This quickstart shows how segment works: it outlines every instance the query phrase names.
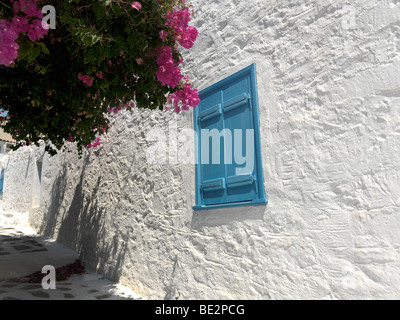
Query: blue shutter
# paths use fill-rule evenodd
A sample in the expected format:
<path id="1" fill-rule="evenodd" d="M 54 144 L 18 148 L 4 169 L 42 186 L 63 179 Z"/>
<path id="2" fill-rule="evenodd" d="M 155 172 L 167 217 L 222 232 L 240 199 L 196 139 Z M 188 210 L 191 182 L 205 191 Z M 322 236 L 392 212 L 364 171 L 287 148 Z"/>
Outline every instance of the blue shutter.
<path id="1" fill-rule="evenodd" d="M 232 142 L 233 160 L 231 164 L 226 164 L 226 174 L 228 202 L 250 201 L 256 198 L 255 161 L 254 155 L 255 151 L 254 134 L 251 136 L 254 131 L 254 123 L 250 106 L 250 102 L 251 96 L 250 91 L 250 76 L 240 78 L 235 82 L 231 83 L 223 92 L 224 118 L 225 126 L 231 130 L 233 137 Z M 246 160 L 243 164 L 237 163 L 241 160 Z"/>
<path id="2" fill-rule="evenodd" d="M 200 92 L 201 101 L 194 114 L 195 120 L 195 129 L 197 133 L 196 194 L 196 210 L 228 206 L 262 204 L 267 203 L 264 192 L 260 146 L 260 141 L 257 94 L 255 76 L 255 66 L 253 65 Z M 220 137 L 220 149 L 212 148 L 216 141 L 203 134 L 203 130 L 218 130 Z M 213 157 L 217 155 L 219 150 L 219 163 L 213 162 Z"/>
<path id="3" fill-rule="evenodd" d="M 221 161 L 213 161 L 213 154 L 212 149 L 214 141 L 206 135 L 202 137 L 200 133 L 199 137 L 200 141 L 200 145 L 206 146 L 208 142 L 208 148 L 199 148 L 199 153 L 201 168 L 199 190 L 199 195 L 203 204 L 208 205 L 226 203 L 227 199 L 226 197 L 225 168 L 223 159 L 218 159 Z M 223 124 L 222 105 L 222 94 L 220 90 L 210 95 L 200 102 L 199 108 L 198 121 L 199 132 L 201 133 L 201 130 L 211 130 L 215 129 L 221 132 L 224 128 Z M 223 152 L 223 141 L 220 141 L 220 152 Z"/>
<path id="4" fill-rule="evenodd" d="M 0 175 L 0 194 L 3 194 L 4 177 L 4 175 L 5 171 L 6 170 L 2 169 Z"/>

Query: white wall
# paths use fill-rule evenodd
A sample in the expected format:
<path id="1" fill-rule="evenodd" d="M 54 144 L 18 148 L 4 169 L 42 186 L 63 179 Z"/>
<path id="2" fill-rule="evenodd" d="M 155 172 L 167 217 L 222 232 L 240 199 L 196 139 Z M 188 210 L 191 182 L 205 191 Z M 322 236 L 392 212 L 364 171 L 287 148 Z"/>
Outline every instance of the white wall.
<path id="1" fill-rule="evenodd" d="M 399 178 L 400 164 L 400 1 L 333 1 L 192 0 L 196 14 L 194 23 L 201 34 L 193 49 L 184 53 L 186 70 L 197 87 L 202 89 L 255 62 L 257 70 L 263 165 L 266 194 L 270 202 L 265 206 L 195 212 L 191 208 L 194 203 L 194 167 L 187 165 L 148 165 L 145 154 L 153 144 L 145 136 L 155 127 L 167 134 L 173 120 L 179 130 L 192 127 L 191 114 L 175 115 L 149 111 L 118 114 L 113 127 L 102 147 L 79 160 L 73 152 L 44 158 L 40 209 L 31 211 L 31 225 L 78 251 L 86 265 L 150 298 L 209 299 L 304 299 L 400 298 Z M 11 154 L 5 182 L 4 207 L 23 210 L 29 209 L 31 192 L 33 151 L 25 148 Z"/>

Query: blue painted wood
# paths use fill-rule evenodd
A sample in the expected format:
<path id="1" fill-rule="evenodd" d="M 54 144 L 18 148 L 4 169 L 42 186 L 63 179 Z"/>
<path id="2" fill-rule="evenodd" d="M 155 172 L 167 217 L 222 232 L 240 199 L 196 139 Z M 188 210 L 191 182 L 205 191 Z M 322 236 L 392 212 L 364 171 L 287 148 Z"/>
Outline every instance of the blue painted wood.
<path id="1" fill-rule="evenodd" d="M 226 101 L 225 99 L 224 104 L 224 112 L 226 112 L 242 106 L 246 105 L 248 101 L 248 94 L 249 93 L 245 92 L 236 97 L 233 98 Z"/>
<path id="2" fill-rule="evenodd" d="M 210 109 L 204 110 L 206 111 L 201 112 L 199 118 L 200 122 L 211 119 L 218 116 L 222 115 L 221 104 L 218 104 Z"/>
<path id="3" fill-rule="evenodd" d="M 251 172 L 250 174 L 240 175 L 231 176 L 227 178 L 227 187 L 230 188 L 236 188 L 244 186 L 252 185 L 254 182 L 254 176 Z"/>
<path id="4" fill-rule="evenodd" d="M 6 170 L 2 169 L 0 175 L 0 194 L 3 194 L 4 178 L 5 171 Z"/>
<path id="5" fill-rule="evenodd" d="M 255 66 L 254 64 L 246 68 L 200 92 L 201 101 L 194 114 L 194 126 L 198 136 L 196 143 L 196 205 L 192 209 L 199 210 L 236 206 L 266 204 L 267 200 L 265 196 L 261 157 L 257 91 Z M 215 155 L 219 153 L 218 161 L 213 161 Z M 214 147 L 219 141 L 219 147 Z"/>
<path id="6" fill-rule="evenodd" d="M 247 201 L 231 203 L 220 204 L 212 205 L 197 205 L 192 207 L 194 210 L 199 211 L 204 210 L 219 209 L 235 207 L 253 206 L 260 205 L 265 205 L 269 202 L 268 201 L 265 197 L 264 199 L 255 200 L 251 201 Z"/>
<path id="7" fill-rule="evenodd" d="M 223 137 L 218 134 L 223 132 L 224 126 L 222 115 L 222 95 L 221 91 L 217 91 L 210 94 L 201 101 L 197 109 L 200 121 L 198 123 L 200 144 L 201 148 L 198 149 L 200 160 L 201 168 L 198 185 L 200 202 L 205 205 L 212 205 L 226 203 L 227 199 L 225 184 L 224 182 L 220 187 L 203 187 L 210 183 L 214 181 L 224 181 L 226 176 L 225 170 L 224 159 L 220 157 L 214 158 L 217 153 L 223 154 Z M 213 132 L 217 134 L 216 140 L 211 137 Z M 220 146 L 217 148 L 218 141 Z"/>
<path id="8" fill-rule="evenodd" d="M 225 179 L 223 178 L 216 178 L 218 179 L 208 180 L 203 182 L 200 187 L 203 191 L 203 192 L 212 191 L 221 190 L 225 189 L 226 185 L 225 184 Z"/>
<path id="9" fill-rule="evenodd" d="M 232 164 L 226 164 L 226 169 L 228 181 L 232 181 L 244 173 L 249 176 L 253 176 L 254 166 L 254 136 L 248 135 L 249 130 L 254 130 L 252 115 L 248 98 L 251 92 L 250 83 L 250 73 L 233 81 L 223 90 L 224 112 L 224 119 L 226 128 L 229 128 L 233 133 L 232 145 L 231 146 L 234 155 Z M 256 191 L 254 183 L 250 184 L 240 184 L 233 188 L 227 189 L 227 198 L 229 203 L 252 200 L 256 198 Z"/>

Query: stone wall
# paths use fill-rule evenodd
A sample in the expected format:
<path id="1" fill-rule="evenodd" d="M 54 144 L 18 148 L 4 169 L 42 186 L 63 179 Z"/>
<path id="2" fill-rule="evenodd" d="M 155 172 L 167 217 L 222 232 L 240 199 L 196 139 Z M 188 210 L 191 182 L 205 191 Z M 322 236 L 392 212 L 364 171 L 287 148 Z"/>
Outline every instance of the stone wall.
<path id="1" fill-rule="evenodd" d="M 196 87 L 202 89 L 256 62 L 264 176 L 268 205 L 194 212 L 194 166 L 181 164 L 168 157 L 165 164 L 148 164 L 148 153 L 154 145 L 148 135 L 155 129 L 165 133 L 166 145 L 175 150 L 177 142 L 171 138 L 171 131 L 192 128 L 192 113 L 181 115 L 158 112 L 123 112 L 115 117 L 114 124 L 102 146 L 79 159 L 74 151 L 43 159 L 40 208 L 31 209 L 35 159 L 41 156 L 40 150 L 24 148 L 9 155 L 3 202 L 4 209 L 30 211 L 30 222 L 39 231 L 51 236 L 79 252 L 86 266 L 128 286 L 138 293 L 151 298 L 182 299 L 345 299 L 400 298 L 399 235 L 400 179 L 400 0 L 338 1 L 193 0 L 195 15 L 193 22 L 201 34 L 193 49 L 184 52 L 185 68 Z"/>

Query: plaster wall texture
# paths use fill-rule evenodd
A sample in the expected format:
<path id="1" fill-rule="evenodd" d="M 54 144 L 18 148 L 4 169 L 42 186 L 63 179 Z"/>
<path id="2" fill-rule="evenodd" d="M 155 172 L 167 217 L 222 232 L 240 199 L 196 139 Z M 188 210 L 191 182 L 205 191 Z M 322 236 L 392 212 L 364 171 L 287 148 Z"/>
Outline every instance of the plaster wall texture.
<path id="1" fill-rule="evenodd" d="M 43 158 L 40 206 L 31 210 L 35 160 L 41 153 L 40 149 L 24 148 L 9 155 L 2 203 L 5 210 L 30 211 L 30 224 L 44 234 L 51 236 L 79 252 L 84 263 L 90 268 L 130 287 L 142 296 L 162 299 L 400 299 L 400 218 L 399 214 L 400 200 L 400 0 L 343 1 L 192 0 L 196 13 L 193 22 L 200 34 L 194 48 L 184 52 L 185 68 L 196 87 L 203 89 L 252 63 L 256 63 L 258 88 L 262 153 L 265 187 L 269 203 L 265 206 L 234 208 L 193 212 L 195 182 L 193 165 L 179 164 L 173 156 L 177 147 L 168 133 L 194 127 L 191 113 L 177 115 L 161 112 L 122 112 L 115 117 L 113 126 L 102 146 L 79 159 L 74 151 Z M 172 152 L 166 155 L 167 164 L 148 164 L 148 154 L 154 145 L 148 135 L 158 128 Z"/>

